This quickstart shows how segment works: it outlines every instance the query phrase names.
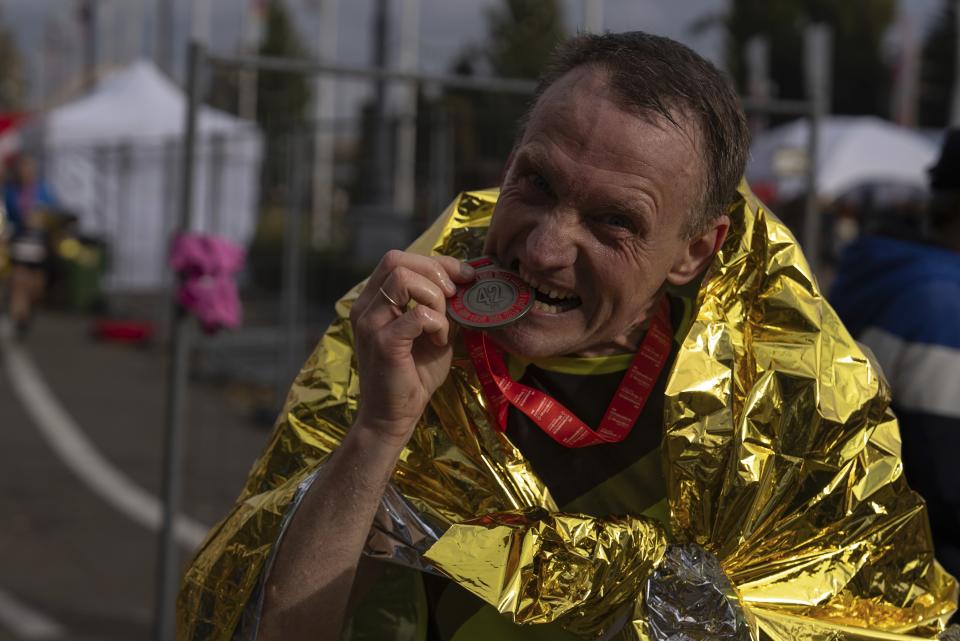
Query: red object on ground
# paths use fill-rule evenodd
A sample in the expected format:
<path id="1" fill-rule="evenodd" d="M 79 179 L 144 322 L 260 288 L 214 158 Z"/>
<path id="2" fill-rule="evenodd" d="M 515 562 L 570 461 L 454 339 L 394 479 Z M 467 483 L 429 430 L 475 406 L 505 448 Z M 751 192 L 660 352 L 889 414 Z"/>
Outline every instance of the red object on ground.
<path id="1" fill-rule="evenodd" d="M 128 343 L 143 343 L 152 339 L 154 334 L 153 324 L 147 321 L 109 319 L 104 318 L 95 320 L 93 334 L 98 340 Z"/>

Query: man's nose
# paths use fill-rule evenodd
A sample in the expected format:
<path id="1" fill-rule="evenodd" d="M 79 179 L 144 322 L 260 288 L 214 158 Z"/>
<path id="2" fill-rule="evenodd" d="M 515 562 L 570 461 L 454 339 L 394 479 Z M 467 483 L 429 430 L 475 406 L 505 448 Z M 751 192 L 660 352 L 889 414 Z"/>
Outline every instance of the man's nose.
<path id="1" fill-rule="evenodd" d="M 573 265 L 575 261 L 577 252 L 576 245 L 576 234 L 570 220 L 562 216 L 550 216 L 539 220 L 529 232 L 526 241 L 526 256 L 524 261 L 529 268 L 540 270 L 552 270 Z"/>

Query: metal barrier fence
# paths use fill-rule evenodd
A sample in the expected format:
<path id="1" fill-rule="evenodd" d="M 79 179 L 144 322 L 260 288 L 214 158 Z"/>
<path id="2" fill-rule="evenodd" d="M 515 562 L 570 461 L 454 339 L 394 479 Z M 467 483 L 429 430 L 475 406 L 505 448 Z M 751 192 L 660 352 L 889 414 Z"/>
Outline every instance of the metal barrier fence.
<path id="1" fill-rule="evenodd" d="M 436 107 L 421 111 L 416 120 L 418 134 L 414 197 L 416 212 L 399 215 L 390 201 L 389 184 L 384 203 L 371 198 L 373 169 L 392 176 L 396 159 L 393 148 L 404 117 L 390 115 L 377 124 L 361 118 L 342 118 L 325 122 L 289 122 L 264 134 L 255 129 L 196 134 L 191 230 L 227 236 L 248 247 L 248 265 L 239 282 L 245 317 L 243 328 L 214 337 L 198 337 L 191 347 L 192 375 L 216 379 L 230 378 L 275 392 L 263 415 L 276 411 L 312 337 L 326 324 L 333 301 L 366 274 L 387 249 L 406 246 L 449 203 L 459 186 L 491 184 L 497 180 L 496 147 L 490 147 L 479 167 L 457 168 L 453 152 L 455 132 L 471 125 L 464 117 Z M 108 312 L 152 322 L 164 338 L 170 330 L 169 289 L 175 284 L 168 263 L 168 243 L 175 231 L 183 176 L 184 141 L 176 138 L 137 139 L 120 143 L 49 145 L 42 149 L 46 169 L 70 211 L 77 214 L 82 235 L 103 243 L 110 258 L 101 279 Z M 320 131 L 335 132 L 339 148 L 333 160 L 330 238 L 318 248 L 312 241 L 314 141 Z M 375 126 L 385 135 L 385 161 L 374 162 L 372 150 L 340 143 L 363 138 L 363 129 Z M 510 133 L 506 131 L 500 147 L 509 146 Z M 255 158 L 250 146 L 263 155 Z M 290 334 L 305 338 L 290 341 Z"/>
<path id="2" fill-rule="evenodd" d="M 167 265 L 167 242 L 174 230 L 181 177 L 178 166 L 183 154 L 181 141 L 175 138 L 139 139 L 107 144 L 57 144 L 44 146 L 42 153 L 48 177 L 56 185 L 58 198 L 68 211 L 77 216 L 80 231 L 105 243 L 110 249 L 110 260 L 103 278 L 103 287 L 109 291 L 155 291 L 169 285 L 170 277 Z M 198 229 L 235 238 L 248 236 L 254 220 L 234 215 L 239 206 L 255 208 L 258 198 L 255 188 L 259 167 L 255 157 L 260 134 L 252 127 L 245 131 L 207 134 L 198 140 L 197 153 L 202 162 L 198 167 L 203 189 L 197 193 Z"/>

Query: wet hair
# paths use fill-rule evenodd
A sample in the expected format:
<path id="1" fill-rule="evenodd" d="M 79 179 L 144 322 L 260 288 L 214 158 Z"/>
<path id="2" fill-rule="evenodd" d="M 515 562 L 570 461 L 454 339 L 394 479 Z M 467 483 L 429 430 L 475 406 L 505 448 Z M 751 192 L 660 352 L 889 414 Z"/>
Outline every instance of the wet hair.
<path id="1" fill-rule="evenodd" d="M 531 113 L 544 93 L 551 85 L 573 69 L 586 65 L 595 66 L 608 73 L 608 83 L 624 109 L 634 111 L 642 117 L 662 118 L 682 130 L 683 121 L 695 124 L 699 132 L 686 132 L 698 137 L 703 153 L 705 181 L 696 211 L 691 212 L 685 231 L 690 238 L 702 231 L 711 220 L 724 213 L 736 198 L 736 189 L 743 175 L 749 146 L 749 134 L 744 113 L 737 95 L 723 74 L 711 63 L 687 47 L 670 39 L 641 32 L 579 34 L 557 46 L 540 78 L 533 103 L 520 125 L 520 139 Z"/>

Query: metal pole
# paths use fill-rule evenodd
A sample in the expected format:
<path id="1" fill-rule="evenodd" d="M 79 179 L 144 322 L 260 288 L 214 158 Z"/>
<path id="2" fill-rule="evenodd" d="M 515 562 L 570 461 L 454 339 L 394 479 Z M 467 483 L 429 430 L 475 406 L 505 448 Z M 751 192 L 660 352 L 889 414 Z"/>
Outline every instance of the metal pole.
<path id="1" fill-rule="evenodd" d="M 122 62 L 127 62 L 131 60 L 137 60 L 145 55 L 144 46 L 145 37 L 146 11 L 146 4 L 143 0 L 133 3 L 130 16 L 132 16 L 129 21 L 129 33 L 123 53 L 123 58 Z"/>
<path id="2" fill-rule="evenodd" d="M 748 114 L 757 113 L 763 113 L 769 115 L 800 116 L 808 115 L 810 111 L 810 102 L 807 100 L 789 100 L 779 99 L 757 100 L 747 96 L 743 96 L 740 100 L 744 109 Z"/>
<path id="3" fill-rule="evenodd" d="M 173 286 L 173 321 L 169 348 L 163 469 L 163 492 L 164 506 L 158 553 L 154 636 L 154 641 L 173 641 L 175 629 L 175 602 L 180 573 L 180 567 L 174 535 L 174 521 L 178 513 L 182 486 L 183 432 L 188 370 L 188 359 L 192 325 L 189 318 L 175 301 L 176 282 Z M 205 49 L 199 42 L 193 42 L 189 45 L 187 76 L 187 98 L 183 152 L 179 219 L 176 233 L 182 233 L 191 230 L 194 187 L 195 142 L 199 101 L 199 78 L 201 65 L 205 63 Z"/>
<path id="4" fill-rule="evenodd" d="M 52 98 L 54 83 L 52 82 L 54 66 L 53 61 L 54 56 L 53 49 L 54 45 L 52 21 L 51 16 L 45 16 L 44 21 L 42 44 L 42 50 L 40 58 L 40 72 L 38 75 L 38 84 L 40 92 L 40 98 L 39 102 L 41 111 L 44 111 L 53 104 Z"/>
<path id="5" fill-rule="evenodd" d="M 952 99 L 950 119 L 950 126 L 956 126 L 960 125 L 960 0 L 954 0 L 955 35 L 954 40 L 955 51 L 953 94 Z"/>
<path id="6" fill-rule="evenodd" d="M 769 99 L 771 93 L 770 89 L 771 85 L 769 68 L 770 50 L 768 37 L 761 35 L 751 37 L 746 46 L 746 59 L 748 71 L 748 85 L 747 90 L 749 97 L 761 103 Z M 764 112 L 752 112 L 749 121 L 751 131 L 753 135 L 767 128 L 768 120 L 768 114 Z"/>
<path id="7" fill-rule="evenodd" d="M 284 238 L 283 301 L 285 328 L 285 335 L 283 360 L 277 381 L 278 399 L 282 403 L 292 376 L 302 362 L 303 338 L 301 318 L 301 295 L 302 285 L 303 243 L 301 239 L 302 219 L 302 208 L 305 202 L 303 190 L 304 182 L 304 138 L 292 132 L 288 140 L 288 155 L 289 178 L 287 199 L 288 203 Z"/>
<path id="8" fill-rule="evenodd" d="M 109 68 L 116 63 L 117 58 L 116 53 L 119 42 L 119 38 L 115 37 L 105 38 L 102 44 L 98 43 L 98 57 L 103 63 L 105 68 Z M 119 33 L 116 27 L 117 7 L 113 4 L 108 2 L 99 7 L 98 23 L 102 23 L 104 33 L 117 34 Z"/>
<path id="9" fill-rule="evenodd" d="M 810 107 L 809 116 L 810 120 L 807 157 L 805 211 L 803 235 L 803 249 L 811 269 L 815 275 L 819 274 L 821 267 L 821 221 L 818 203 L 818 190 L 817 177 L 820 130 L 823 118 L 827 109 L 827 86 L 829 79 L 830 52 L 829 47 L 830 32 L 827 26 L 820 24 L 810 24 L 806 30 L 804 48 L 806 85 Z"/>
<path id="10" fill-rule="evenodd" d="M 603 33 L 604 27 L 604 5 L 603 0 L 584 0 L 584 28 L 587 33 Z"/>
<path id="11" fill-rule="evenodd" d="M 98 61 L 98 17 L 97 4 L 99 0 L 83 0 L 80 9 L 80 19 L 84 33 L 84 86 L 89 88 L 93 85 L 96 75 L 96 69 Z"/>
<path id="12" fill-rule="evenodd" d="M 266 0 L 246 0 L 247 6 L 244 14 L 242 47 L 244 51 L 255 55 L 258 51 L 263 35 L 265 16 L 267 9 Z M 255 67 L 240 69 L 239 76 L 239 114 L 241 118 L 250 121 L 255 121 L 257 116 L 258 86 L 258 73 Z"/>
<path id="13" fill-rule="evenodd" d="M 414 73 L 400 70 L 339 64 L 321 64 L 307 60 L 267 56 L 220 56 L 213 54 L 207 58 L 210 64 L 227 68 L 253 68 L 262 71 L 272 71 L 285 73 L 312 74 L 326 73 L 331 75 L 367 79 L 398 81 L 415 81 L 425 84 L 479 91 L 490 91 L 509 94 L 531 95 L 537 86 L 535 81 L 525 79 L 441 74 L 418 72 Z M 776 101 L 787 109 L 791 109 L 792 101 Z M 805 105 L 801 100 L 794 104 Z"/>
<path id="14" fill-rule="evenodd" d="M 94 181 L 94 188 L 103 195 L 100 206 L 94 208 L 95 226 L 97 233 L 107 236 L 106 240 L 116 245 L 116 232 L 108 215 L 108 201 L 109 193 L 106 187 L 110 168 L 110 151 L 108 147 L 101 145 L 96 145 L 93 150 L 94 166 L 96 170 Z"/>
<path id="15" fill-rule="evenodd" d="M 412 215 L 415 204 L 416 172 L 417 104 L 417 84 L 411 80 L 398 87 L 398 119 L 394 160 L 394 193 L 393 204 L 396 215 L 407 220 Z M 404 71 L 415 72 L 418 64 L 420 4 L 419 0 L 403 0 L 402 6 L 399 66 Z"/>
<path id="16" fill-rule="evenodd" d="M 239 79 L 239 102 L 238 111 L 240 118 L 251 122 L 256 121 L 258 96 L 257 91 L 258 75 L 256 70 L 246 69 L 241 69 Z"/>
<path id="17" fill-rule="evenodd" d="M 173 30 L 173 6 L 174 0 L 156 0 L 156 28 L 155 41 L 156 60 L 158 67 L 169 75 L 173 68 L 172 38 Z"/>
<path id="18" fill-rule="evenodd" d="M 430 140 L 431 150 L 429 156 L 430 191 L 429 212 L 442 211 L 453 195 L 454 158 L 453 147 L 452 124 L 445 112 L 438 110 L 432 119 Z M 425 227 L 429 221 L 424 217 L 418 221 Z"/>
<path id="19" fill-rule="evenodd" d="M 114 223 L 118 241 L 114 246 L 121 247 L 127 246 L 137 232 L 135 224 L 130 224 L 137 220 L 126 214 L 133 210 L 131 183 L 133 158 L 133 148 L 130 142 L 118 143 L 115 149 L 116 158 L 117 182 L 116 201 L 118 205 L 117 209 L 118 215 Z"/>
<path id="20" fill-rule="evenodd" d="M 163 180 L 161 186 L 161 191 L 155 196 L 165 202 L 162 210 L 163 222 L 161 229 L 164 238 L 172 238 L 176 231 L 178 214 L 179 200 L 166 198 L 166 194 L 179 194 L 180 185 L 178 171 L 180 167 L 182 155 L 182 141 L 170 136 L 163 144 Z M 161 256 L 159 268 L 165 276 L 163 283 L 165 287 L 173 287 L 176 282 L 176 277 L 167 270 L 167 256 Z M 168 305 L 163 308 L 163 314 L 160 321 L 162 327 L 172 327 L 173 319 L 173 306 Z"/>
<path id="21" fill-rule="evenodd" d="M 332 212 L 334 181 L 334 155 L 335 133 L 333 124 L 336 108 L 336 80 L 331 74 L 317 74 L 315 89 L 314 156 L 313 160 L 311 246 L 316 249 L 330 243 L 332 235 Z M 337 28 L 338 0 L 322 0 L 318 8 L 319 31 L 321 35 L 318 45 L 318 62 L 331 63 L 337 59 Z"/>
<path id="22" fill-rule="evenodd" d="M 192 40 L 208 45 L 210 40 L 211 8 L 211 4 L 210 0 L 193 0 L 192 6 L 191 23 L 191 32 Z"/>
<path id="23" fill-rule="evenodd" d="M 387 203 L 388 189 L 386 178 L 388 147 L 386 120 L 386 79 L 382 77 L 375 82 L 374 91 L 374 101 L 372 110 L 374 139 L 372 147 L 373 159 L 372 158 L 373 202 L 378 205 Z M 376 0 L 373 23 L 373 67 L 386 70 L 388 24 L 389 16 L 387 0 Z"/>
<path id="24" fill-rule="evenodd" d="M 228 164 L 227 145 L 227 136 L 222 132 L 217 132 L 209 136 L 209 156 L 210 160 L 207 170 L 208 198 L 209 198 L 208 213 L 205 221 L 206 225 L 205 230 L 212 234 L 225 234 L 230 225 L 223 225 L 224 218 L 220 217 L 223 208 L 225 176 Z"/>

